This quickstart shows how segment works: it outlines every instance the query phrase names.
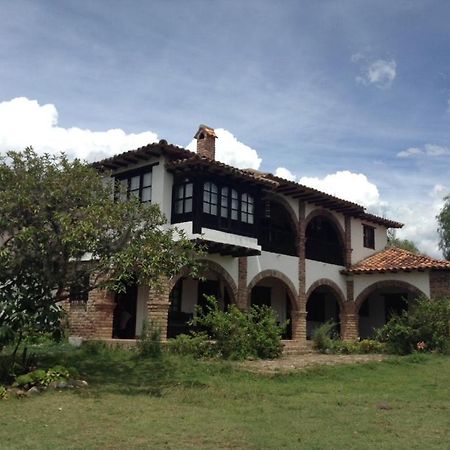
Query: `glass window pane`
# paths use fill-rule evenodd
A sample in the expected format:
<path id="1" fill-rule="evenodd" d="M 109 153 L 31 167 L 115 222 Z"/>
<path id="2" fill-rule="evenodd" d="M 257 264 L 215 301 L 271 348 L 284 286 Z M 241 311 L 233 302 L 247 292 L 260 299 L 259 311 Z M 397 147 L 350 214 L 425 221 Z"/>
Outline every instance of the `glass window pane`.
<path id="1" fill-rule="evenodd" d="M 205 202 L 209 202 L 210 200 L 210 194 L 211 196 L 210 192 L 206 191 L 204 191 L 203 196 L 203 201 Z"/>
<path id="2" fill-rule="evenodd" d="M 204 185 L 204 191 L 208 191 L 208 193 L 211 189 L 211 183 L 209 182 L 205 182 Z"/>
<path id="3" fill-rule="evenodd" d="M 175 210 L 176 214 L 180 214 L 183 213 L 183 201 L 181 200 L 177 200 L 175 204 Z"/>
<path id="4" fill-rule="evenodd" d="M 238 195 L 237 191 L 233 189 L 231 192 L 232 195 L 231 196 L 233 199 L 237 199 L 238 197 Z"/>
<path id="5" fill-rule="evenodd" d="M 151 186 L 152 182 L 152 172 L 148 172 L 143 175 L 143 187 L 146 187 Z"/>
<path id="6" fill-rule="evenodd" d="M 248 196 L 249 195 L 245 193 L 243 194 L 242 195 L 242 201 L 245 202 L 247 201 Z"/>
<path id="7" fill-rule="evenodd" d="M 254 206 L 253 204 L 249 204 L 248 207 L 248 212 L 252 214 L 254 213 Z"/>
<path id="8" fill-rule="evenodd" d="M 232 210 L 231 213 L 231 218 L 234 220 L 238 220 L 238 212 L 236 210 Z"/>
<path id="9" fill-rule="evenodd" d="M 190 198 L 185 200 L 185 213 L 189 213 L 192 212 L 192 198 Z"/>
<path id="10" fill-rule="evenodd" d="M 211 183 L 211 192 L 215 193 L 216 195 L 218 191 L 217 187 L 218 186 L 213 183 Z"/>
<path id="11" fill-rule="evenodd" d="M 130 186 L 130 190 L 132 190 L 139 189 L 140 181 L 140 177 L 138 174 L 137 176 L 133 176 L 131 179 Z"/>
<path id="12" fill-rule="evenodd" d="M 250 214 L 248 216 L 248 223 L 253 224 L 254 222 L 254 216 Z"/>
<path id="13" fill-rule="evenodd" d="M 139 190 L 133 190 L 135 191 L 130 191 L 130 197 L 132 196 L 138 198 L 139 198 Z"/>
<path id="14" fill-rule="evenodd" d="M 210 213 L 213 215 L 217 215 L 217 206 L 215 205 L 211 205 Z"/>
<path id="15" fill-rule="evenodd" d="M 236 209 L 237 211 L 238 207 L 238 201 L 233 199 L 232 202 L 231 207 L 232 205 L 232 209 Z"/>
<path id="16" fill-rule="evenodd" d="M 184 188 L 183 185 L 179 186 L 178 185 L 176 196 L 177 200 L 178 199 L 184 198 L 183 197 Z"/>
<path id="17" fill-rule="evenodd" d="M 223 197 L 227 197 L 228 195 L 228 189 L 227 187 L 223 187 L 221 190 L 221 194 Z"/>
<path id="18" fill-rule="evenodd" d="M 228 214 L 228 208 L 224 207 L 221 207 L 221 217 L 226 218 L 227 218 Z"/>
<path id="19" fill-rule="evenodd" d="M 151 201 L 151 187 L 147 187 L 142 189 L 142 196 L 141 198 L 142 202 L 146 202 Z"/>
<path id="20" fill-rule="evenodd" d="M 186 197 L 192 197 L 193 191 L 193 185 L 192 183 L 188 183 L 184 186 L 186 187 L 185 196 Z"/>
<path id="21" fill-rule="evenodd" d="M 210 204 L 208 203 L 203 203 L 203 212 L 205 213 L 209 213 L 210 208 Z"/>
<path id="22" fill-rule="evenodd" d="M 218 201 L 217 194 L 211 194 L 211 203 L 216 204 L 217 204 Z"/>

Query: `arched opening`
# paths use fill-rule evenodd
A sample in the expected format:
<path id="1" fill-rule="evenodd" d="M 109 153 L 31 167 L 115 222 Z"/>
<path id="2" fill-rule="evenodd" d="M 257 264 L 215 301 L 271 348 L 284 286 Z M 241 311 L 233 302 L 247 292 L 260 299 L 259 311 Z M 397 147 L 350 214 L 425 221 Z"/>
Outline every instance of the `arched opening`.
<path id="1" fill-rule="evenodd" d="M 290 287 L 288 287 L 286 283 L 280 279 L 272 276 L 268 276 L 258 281 L 250 290 L 250 306 L 257 305 L 261 306 L 264 305 L 271 307 L 275 313 L 279 324 L 286 327 L 283 335 L 283 339 L 292 339 L 292 310 L 295 303 L 294 295 Z"/>
<path id="2" fill-rule="evenodd" d="M 264 203 L 263 215 L 259 230 L 259 241 L 263 250 L 271 252 L 294 256 L 298 256 L 297 243 L 297 228 L 294 221 L 286 207 L 280 202 L 272 200 L 266 200 Z"/>
<path id="3" fill-rule="evenodd" d="M 326 285 L 320 285 L 313 290 L 308 297 L 306 308 L 307 314 L 307 338 L 308 340 L 312 339 L 315 330 L 328 321 L 332 321 L 336 323 L 335 332 L 336 336 L 340 337 L 340 316 L 341 310 L 338 296 L 332 288 Z"/>
<path id="4" fill-rule="evenodd" d="M 306 228 L 306 259 L 318 261 L 338 265 L 344 265 L 344 259 L 345 251 L 341 234 L 336 224 L 329 218 L 323 215 L 317 215 L 310 220 Z"/>
<path id="5" fill-rule="evenodd" d="M 397 315 L 411 308 L 417 298 L 424 294 L 413 286 L 407 283 L 393 282 L 380 282 L 366 289 L 357 299 L 357 306 L 359 306 L 358 315 L 358 332 L 361 339 L 373 338 L 376 331 L 388 322 L 393 315 Z"/>
<path id="6" fill-rule="evenodd" d="M 189 323 L 193 318 L 197 307 L 203 308 L 206 304 L 205 296 L 214 296 L 217 300 L 222 310 L 225 310 L 230 304 L 235 302 L 235 297 L 233 289 L 229 282 L 218 272 L 209 267 L 204 274 L 204 279 L 197 279 L 187 276 L 183 276 L 178 279 L 171 290 L 169 298 L 170 302 L 168 317 L 167 338 L 173 338 L 180 334 L 185 334 L 194 329 Z"/>

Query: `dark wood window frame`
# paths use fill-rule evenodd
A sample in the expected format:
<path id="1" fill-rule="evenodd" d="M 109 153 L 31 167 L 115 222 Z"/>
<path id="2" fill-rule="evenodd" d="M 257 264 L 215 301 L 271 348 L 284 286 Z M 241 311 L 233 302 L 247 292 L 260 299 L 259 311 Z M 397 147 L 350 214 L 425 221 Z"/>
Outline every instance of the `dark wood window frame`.
<path id="1" fill-rule="evenodd" d="M 143 203 L 151 203 L 152 197 L 153 173 L 153 167 L 160 163 L 154 163 L 140 168 L 114 175 L 115 183 L 115 198 L 125 200 L 124 192 L 120 190 L 126 190 L 126 199 L 128 199 L 134 194 Z"/>
<path id="2" fill-rule="evenodd" d="M 369 225 L 363 224 L 363 244 L 365 248 L 374 249 L 375 249 L 375 227 Z"/>

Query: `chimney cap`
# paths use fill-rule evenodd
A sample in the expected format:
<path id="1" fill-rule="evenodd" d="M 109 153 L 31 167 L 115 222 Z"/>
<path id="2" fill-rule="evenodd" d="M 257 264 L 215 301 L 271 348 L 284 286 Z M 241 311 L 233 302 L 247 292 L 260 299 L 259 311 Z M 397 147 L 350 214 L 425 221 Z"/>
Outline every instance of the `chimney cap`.
<path id="1" fill-rule="evenodd" d="M 203 132 L 206 136 L 210 137 L 217 138 L 214 128 L 208 126 L 203 124 L 200 124 L 198 130 L 193 138 L 198 139 Z"/>

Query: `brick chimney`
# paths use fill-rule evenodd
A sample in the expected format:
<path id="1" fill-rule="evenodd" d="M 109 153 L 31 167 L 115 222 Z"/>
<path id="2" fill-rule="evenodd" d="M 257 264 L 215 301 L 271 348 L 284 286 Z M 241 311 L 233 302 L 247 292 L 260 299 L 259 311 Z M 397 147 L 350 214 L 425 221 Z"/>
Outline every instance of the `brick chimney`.
<path id="1" fill-rule="evenodd" d="M 197 141 L 197 155 L 213 160 L 215 159 L 215 140 L 217 137 L 213 128 L 209 127 L 205 125 L 200 125 L 199 128 L 194 137 Z"/>

